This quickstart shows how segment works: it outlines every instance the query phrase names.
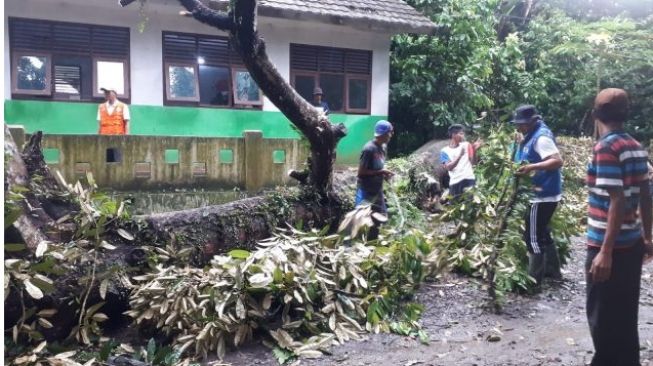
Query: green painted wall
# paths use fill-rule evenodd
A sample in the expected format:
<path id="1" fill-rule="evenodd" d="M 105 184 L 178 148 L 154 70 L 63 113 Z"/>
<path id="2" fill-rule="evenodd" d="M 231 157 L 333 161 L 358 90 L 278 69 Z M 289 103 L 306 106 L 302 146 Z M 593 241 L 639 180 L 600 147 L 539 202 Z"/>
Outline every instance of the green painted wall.
<path id="1" fill-rule="evenodd" d="M 298 136 L 287 119 L 279 112 L 256 111 L 225 109 L 131 105 L 130 109 L 131 115 L 131 133 L 137 135 L 222 137 L 241 137 L 244 130 L 262 130 L 264 138 L 297 138 Z M 97 105 L 92 103 L 83 103 L 13 100 L 5 100 L 5 123 L 23 125 L 28 133 L 40 130 L 47 134 L 93 134 L 97 132 Z M 348 134 L 338 145 L 338 164 L 356 164 L 362 147 L 366 141 L 372 138 L 374 125 L 377 120 L 387 118 L 383 116 L 333 114 L 329 117 L 333 123 L 344 123 L 348 129 Z"/>

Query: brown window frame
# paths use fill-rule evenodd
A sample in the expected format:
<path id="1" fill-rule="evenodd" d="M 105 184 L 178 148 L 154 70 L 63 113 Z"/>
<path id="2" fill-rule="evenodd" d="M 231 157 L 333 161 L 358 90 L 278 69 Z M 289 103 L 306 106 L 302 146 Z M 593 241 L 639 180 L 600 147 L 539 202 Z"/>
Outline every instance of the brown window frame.
<path id="1" fill-rule="evenodd" d="M 295 81 L 297 76 L 313 76 L 315 80 L 315 86 L 321 87 L 320 75 L 342 75 L 344 78 L 343 89 L 342 93 L 343 97 L 342 109 L 338 110 L 331 109 L 330 112 L 352 114 L 371 114 L 373 56 L 373 52 L 368 50 L 341 48 L 303 44 L 298 44 L 292 43 L 289 58 L 290 75 L 291 85 L 295 88 Z M 344 52 L 345 61 L 343 72 L 326 71 L 320 71 L 320 64 L 319 53 L 317 60 L 317 70 L 310 70 L 293 68 L 292 51 L 292 47 L 304 47 L 311 48 L 319 52 L 321 50 L 335 50 Z M 349 108 L 349 79 L 366 80 L 368 85 L 367 102 L 367 106 L 365 109 Z M 347 52 L 367 52 L 369 55 L 369 74 L 352 73 L 347 71 Z M 312 99 L 307 102 L 313 103 Z M 327 104 L 330 101 L 326 100 Z"/>
<path id="2" fill-rule="evenodd" d="M 236 80 L 235 76 L 237 72 L 245 71 L 249 73 L 248 69 L 244 67 L 232 67 L 231 70 L 232 87 L 233 105 L 242 105 L 261 106 L 263 103 L 263 94 L 259 86 L 259 99 L 256 101 L 241 101 L 236 98 Z"/>
<path id="3" fill-rule="evenodd" d="M 168 98 L 169 78 L 167 64 L 193 64 L 192 62 L 186 61 L 178 61 L 173 58 L 166 57 L 166 35 L 177 35 L 183 37 L 193 37 L 195 41 L 195 59 L 202 56 L 199 53 L 199 41 L 202 39 L 228 41 L 229 37 L 194 33 L 171 31 L 163 31 L 162 32 L 162 57 L 164 80 L 163 103 L 167 106 L 181 106 L 205 108 L 230 109 L 247 109 L 262 110 L 264 96 L 261 90 L 261 98 L 260 103 L 237 103 L 234 93 L 234 69 L 246 69 L 243 63 L 235 61 L 236 55 L 232 54 L 230 49 L 227 50 L 227 62 L 216 62 L 205 59 L 204 63 L 195 62 L 196 75 L 195 81 L 198 86 L 198 96 L 197 100 L 177 100 Z M 218 105 L 201 103 L 201 91 L 199 87 L 199 70 L 200 66 L 206 66 L 227 68 L 229 77 L 228 84 L 229 90 L 228 97 L 229 95 L 228 105 Z"/>
<path id="4" fill-rule="evenodd" d="M 197 64 L 180 62 L 168 62 L 164 64 L 165 75 L 165 89 L 164 91 L 166 100 L 173 102 L 195 102 L 199 103 L 200 99 L 199 80 L 199 69 Z M 194 85 L 196 92 L 196 96 L 192 97 L 174 97 L 170 96 L 170 82 L 169 69 L 171 66 L 176 67 L 191 67 L 194 71 Z"/>
<path id="5" fill-rule="evenodd" d="M 47 20 L 35 18 L 9 17 L 9 49 L 11 57 L 11 86 L 12 99 L 32 99 L 61 102 L 84 103 L 93 103 L 104 100 L 103 94 L 98 96 L 96 84 L 97 80 L 96 75 L 95 58 L 104 60 L 113 59 L 124 63 L 125 93 L 119 96 L 125 103 L 130 103 L 131 87 L 129 83 L 130 77 L 131 38 L 130 29 L 126 27 L 109 26 L 86 23 Z M 89 32 L 89 41 L 92 48 L 87 50 L 65 51 L 53 49 L 43 49 L 27 47 L 13 44 L 12 23 L 21 22 L 38 22 L 51 27 L 57 25 L 87 27 Z M 91 61 L 91 90 L 90 97 L 83 99 L 80 92 L 80 99 L 72 99 L 64 97 L 62 93 L 56 93 L 53 79 L 55 64 L 54 60 L 58 57 L 70 57 L 74 56 L 89 57 Z M 18 83 L 15 73 L 17 59 L 14 55 L 37 54 L 49 55 L 49 66 L 47 71 L 49 88 L 48 93 L 31 93 L 13 87 Z M 122 57 L 117 57 L 113 54 L 106 53 L 101 50 L 94 52 L 93 47 L 93 31 L 99 28 L 109 28 L 123 31 L 127 38 L 126 54 Z M 84 79 L 80 73 L 80 80 Z"/>
<path id="6" fill-rule="evenodd" d="M 53 55 L 45 52 L 17 50 L 12 52 L 11 77 L 11 91 L 12 95 L 48 96 L 52 96 L 53 94 L 52 75 L 53 67 Z M 46 78 L 45 80 L 46 88 L 42 90 L 38 90 L 22 89 L 18 88 L 18 61 L 20 58 L 25 56 L 46 57 Z"/>
<path id="7" fill-rule="evenodd" d="M 345 78 L 345 87 L 346 91 L 344 105 L 346 105 L 346 109 L 352 113 L 356 114 L 359 113 L 361 114 L 370 113 L 371 109 L 371 80 L 370 75 L 354 74 L 347 74 Z M 350 93 L 349 85 L 349 81 L 353 79 L 354 80 L 366 80 L 367 84 L 368 95 L 366 108 L 362 109 L 352 108 L 349 105 L 349 91 Z"/>

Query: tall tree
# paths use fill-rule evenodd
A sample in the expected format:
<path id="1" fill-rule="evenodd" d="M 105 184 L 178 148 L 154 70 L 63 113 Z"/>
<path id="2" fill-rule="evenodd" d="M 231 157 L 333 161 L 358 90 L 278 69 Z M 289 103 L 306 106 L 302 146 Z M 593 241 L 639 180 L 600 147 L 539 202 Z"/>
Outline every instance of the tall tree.
<path id="1" fill-rule="evenodd" d="M 297 93 L 281 75 L 268 57 L 264 41 L 260 36 L 257 29 L 257 0 L 237 0 L 231 1 L 229 9 L 225 12 L 212 9 L 199 0 L 179 0 L 184 7 L 192 17 L 201 22 L 227 32 L 236 50 L 253 78 L 267 97 L 291 122 L 296 128 L 310 143 L 311 155 L 308 162 L 309 166 L 308 182 L 318 193 L 325 194 L 330 190 L 333 170 L 336 154 L 336 146 L 339 140 L 346 135 L 346 130 L 343 124 L 333 125 L 329 122 L 326 116 L 320 113 Z"/>

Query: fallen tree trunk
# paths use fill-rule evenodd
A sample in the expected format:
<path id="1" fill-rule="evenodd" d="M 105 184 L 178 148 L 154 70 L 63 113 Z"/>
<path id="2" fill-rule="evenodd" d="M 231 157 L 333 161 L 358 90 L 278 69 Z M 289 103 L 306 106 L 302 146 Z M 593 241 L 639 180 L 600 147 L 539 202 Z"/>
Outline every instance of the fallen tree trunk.
<path id="1" fill-rule="evenodd" d="M 77 238 L 73 238 L 77 229 L 74 219 L 80 211 L 80 205 L 75 196 L 59 184 L 44 160 L 41 147 L 42 133 L 39 131 L 33 134 L 21 154 L 5 123 L 5 153 L 8 157 L 5 169 L 5 195 L 10 198 L 5 203 L 5 213 L 14 214 L 13 218 L 5 216 L 5 220 L 12 220 L 8 226 L 6 221 L 5 239 L 7 243 L 25 243 L 25 250 L 5 252 L 5 258 L 29 261 L 34 273 L 20 274 L 18 276 L 30 276 L 34 274 L 50 276 L 53 284 L 46 286 L 41 282 L 42 298 L 34 298 L 25 294 L 22 279 L 11 277 L 10 294 L 5 300 L 5 324 L 7 329 L 19 322 L 23 314 L 24 308 L 51 309 L 58 309 L 57 315 L 49 319 L 53 327 L 36 326 L 36 330 L 49 340 L 64 339 L 77 323 L 79 304 L 70 299 L 81 298 L 88 289 L 89 266 L 88 262 L 78 264 L 65 269 L 55 270 L 61 264 L 57 261 L 44 261 L 43 253 L 35 255 L 36 250 L 41 242 L 65 243 Z M 107 286 L 105 300 L 100 294 L 100 282 L 96 280 L 90 290 L 87 303 L 92 304 L 107 301 L 100 310 L 116 319 L 122 317 L 122 312 L 128 309 L 128 288 L 117 279 Z M 129 245 L 118 245 L 115 250 L 106 253 L 96 262 L 97 273 L 114 273 L 116 268 L 127 267 L 137 255 L 133 253 L 139 249 Z M 14 270 L 5 266 L 5 273 L 11 275 Z M 30 323 L 33 315 L 22 321 Z"/>
<path id="2" fill-rule="evenodd" d="M 39 243 L 53 239 L 45 234 L 57 223 L 42 209 L 39 202 L 28 188 L 31 182 L 31 177 L 11 134 L 7 125 L 5 123 L 5 155 L 8 156 L 5 167 L 5 197 L 9 197 L 10 201 L 5 203 L 5 220 L 10 220 L 14 219 L 13 226 L 18 232 L 21 238 L 31 251 L 35 250 Z M 25 190 L 24 199 L 13 199 L 10 196 L 11 192 L 17 192 Z"/>
<path id="3" fill-rule="evenodd" d="M 326 226 L 335 227 L 350 207 L 344 200 L 338 199 L 321 200 L 311 197 L 300 197 L 290 194 L 273 194 L 265 196 L 250 198 L 220 205 L 180 211 L 134 217 L 137 224 L 144 223 L 144 228 L 139 231 L 137 240 L 152 242 L 167 242 L 186 243 L 200 247 L 206 260 L 219 253 L 235 248 L 253 249 L 258 240 L 270 237 L 275 228 L 287 225 L 320 228 Z"/>

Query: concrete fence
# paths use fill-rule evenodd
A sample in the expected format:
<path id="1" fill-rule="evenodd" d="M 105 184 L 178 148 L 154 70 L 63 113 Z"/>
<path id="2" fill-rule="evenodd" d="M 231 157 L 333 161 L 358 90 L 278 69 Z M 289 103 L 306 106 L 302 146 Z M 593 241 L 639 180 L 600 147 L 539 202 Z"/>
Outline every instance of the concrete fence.
<path id="1" fill-rule="evenodd" d="M 288 169 L 302 169 L 309 150 L 296 139 L 265 139 L 261 131 L 245 131 L 242 138 L 213 138 L 128 135 L 124 136 L 88 135 L 44 135 L 42 147 L 46 163 L 53 169 L 59 170 L 69 183 L 75 181 L 90 171 L 101 188 L 119 190 L 146 190 L 184 188 L 199 188 L 210 189 L 238 187 L 252 193 L 266 187 L 292 183 L 287 174 Z M 19 143 L 28 139 L 21 127 L 11 127 L 12 135 Z"/>

